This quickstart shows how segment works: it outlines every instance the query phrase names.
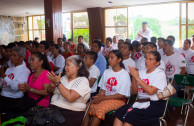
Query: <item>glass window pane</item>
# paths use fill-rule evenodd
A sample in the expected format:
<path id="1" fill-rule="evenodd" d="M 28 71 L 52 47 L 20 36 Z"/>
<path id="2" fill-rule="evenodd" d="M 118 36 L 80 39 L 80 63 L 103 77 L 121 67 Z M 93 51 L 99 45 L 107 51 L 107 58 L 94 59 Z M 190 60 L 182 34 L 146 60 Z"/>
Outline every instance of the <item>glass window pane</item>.
<path id="1" fill-rule="evenodd" d="M 109 9 L 105 10 L 106 24 L 106 26 L 127 26 L 127 8 L 120 8 L 118 9 Z"/>
<path id="2" fill-rule="evenodd" d="M 182 11 L 181 9 L 182 20 L 182 24 L 186 24 L 186 3 L 181 3 L 181 7 Z"/>
<path id="3" fill-rule="evenodd" d="M 182 39 L 181 42 L 183 43 L 186 38 L 186 25 L 182 25 L 182 29 L 181 34 Z M 182 45 L 183 44 L 179 45 L 182 46 Z M 175 44 L 176 44 L 176 43 L 175 42 Z"/>
<path id="4" fill-rule="evenodd" d="M 88 28 L 89 26 L 88 16 L 87 12 L 82 12 L 80 13 L 73 13 L 73 28 Z"/>
<path id="5" fill-rule="evenodd" d="M 194 13 L 193 15 L 194 9 L 194 3 L 188 3 L 188 23 L 190 24 L 194 24 Z"/>
<path id="6" fill-rule="evenodd" d="M 42 30 L 42 35 L 41 40 L 46 40 L 45 34 L 45 30 Z"/>
<path id="7" fill-rule="evenodd" d="M 129 20 L 128 24 L 129 28 L 129 38 L 133 40 L 136 36 L 139 29 L 142 29 L 142 22 L 146 21 L 147 23 L 148 21 L 148 26 L 151 30 L 152 32 L 152 36 L 158 37 L 162 37 L 166 38 L 167 36 L 171 35 L 175 36 L 176 40 L 176 43 L 179 43 L 179 3 L 171 3 L 167 4 L 152 5 L 142 6 L 138 6 L 130 7 L 128 8 Z M 165 9 L 160 9 L 163 8 Z"/>
<path id="8" fill-rule="evenodd" d="M 114 35 L 118 36 L 119 39 L 126 39 L 127 37 L 127 27 L 119 27 L 115 28 L 106 28 L 106 37 L 113 37 Z"/>
<path id="9" fill-rule="evenodd" d="M 31 31 L 29 31 L 29 40 L 34 40 L 33 36 L 33 32 Z"/>
<path id="10" fill-rule="evenodd" d="M 32 28 L 32 17 L 28 17 L 28 29 L 31 30 Z"/>
<path id="11" fill-rule="evenodd" d="M 33 29 L 41 29 L 42 28 L 41 21 L 41 17 L 39 16 L 33 16 Z"/>
<path id="12" fill-rule="evenodd" d="M 82 35 L 84 39 L 84 43 L 85 42 L 89 43 L 89 29 L 73 29 L 73 37 L 74 43 L 78 43 L 78 36 Z"/>
<path id="13" fill-rule="evenodd" d="M 45 29 L 45 16 L 41 16 L 41 27 L 40 25 L 41 29 Z"/>
<path id="14" fill-rule="evenodd" d="M 189 37 L 192 41 L 191 37 L 192 39 L 192 35 L 194 35 L 194 25 L 189 25 L 188 28 L 188 39 Z"/>
<path id="15" fill-rule="evenodd" d="M 71 14 L 69 13 L 64 13 L 62 14 L 62 18 L 63 22 L 62 20 L 63 26 L 63 34 L 65 34 L 67 39 L 71 38 Z"/>
<path id="16" fill-rule="evenodd" d="M 41 30 L 34 30 L 34 38 L 37 37 L 41 39 Z"/>

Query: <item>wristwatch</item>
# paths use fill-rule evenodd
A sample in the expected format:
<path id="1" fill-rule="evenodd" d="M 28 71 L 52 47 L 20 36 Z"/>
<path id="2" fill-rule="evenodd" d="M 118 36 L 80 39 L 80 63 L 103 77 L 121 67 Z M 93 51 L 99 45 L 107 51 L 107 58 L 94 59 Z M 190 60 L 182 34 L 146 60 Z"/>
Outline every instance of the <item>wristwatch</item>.
<path id="1" fill-rule="evenodd" d="M 59 82 L 55 83 L 56 88 L 57 87 L 61 84 L 60 80 Z"/>

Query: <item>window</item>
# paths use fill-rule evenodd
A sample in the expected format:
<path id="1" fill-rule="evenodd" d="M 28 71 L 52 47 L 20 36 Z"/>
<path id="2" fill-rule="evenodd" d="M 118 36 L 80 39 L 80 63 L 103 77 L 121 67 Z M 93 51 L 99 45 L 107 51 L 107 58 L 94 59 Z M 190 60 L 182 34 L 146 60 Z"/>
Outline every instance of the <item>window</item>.
<path id="1" fill-rule="evenodd" d="M 129 9 L 125 8 L 120 8 L 118 9 L 106 9 L 105 12 L 105 23 L 106 21 L 105 25 L 106 27 L 105 29 L 106 37 L 113 37 L 115 35 L 119 37 L 121 39 L 126 39 L 128 37 L 128 33 L 127 26 L 128 28 L 127 21 L 128 23 L 127 10 Z"/>
<path id="2" fill-rule="evenodd" d="M 40 38 L 40 40 L 45 40 L 45 17 L 43 16 L 29 16 L 28 19 L 28 39 L 30 40 L 34 40 L 35 36 L 36 37 Z"/>

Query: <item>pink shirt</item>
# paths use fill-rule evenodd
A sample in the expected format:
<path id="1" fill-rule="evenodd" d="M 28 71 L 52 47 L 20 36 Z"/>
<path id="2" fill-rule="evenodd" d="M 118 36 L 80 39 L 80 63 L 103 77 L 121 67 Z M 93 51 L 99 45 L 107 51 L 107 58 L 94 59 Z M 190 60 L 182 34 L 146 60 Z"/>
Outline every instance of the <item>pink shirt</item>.
<path id="1" fill-rule="evenodd" d="M 29 85 L 30 87 L 38 90 L 42 90 L 43 88 L 43 84 L 49 84 L 50 82 L 51 81 L 47 78 L 47 74 L 48 72 L 49 71 L 45 70 L 39 75 L 39 77 L 35 80 L 32 79 L 34 74 L 34 73 L 30 76 L 29 81 Z M 45 106 L 43 107 L 48 107 L 50 104 L 50 95 L 47 96 L 46 96 L 38 103 L 36 104 L 38 105 Z M 37 99 L 41 96 L 39 95 L 37 95 L 30 92 L 28 92 L 28 97 L 30 98 Z"/>

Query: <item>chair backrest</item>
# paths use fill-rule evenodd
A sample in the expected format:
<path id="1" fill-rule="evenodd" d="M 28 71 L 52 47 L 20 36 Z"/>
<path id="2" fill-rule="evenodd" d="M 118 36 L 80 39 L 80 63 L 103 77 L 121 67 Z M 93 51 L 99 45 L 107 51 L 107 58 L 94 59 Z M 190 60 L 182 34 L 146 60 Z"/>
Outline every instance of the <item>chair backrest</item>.
<path id="1" fill-rule="evenodd" d="M 194 86 L 194 76 L 186 75 L 184 75 L 176 74 L 174 77 L 176 84 L 180 85 L 189 86 Z"/>

